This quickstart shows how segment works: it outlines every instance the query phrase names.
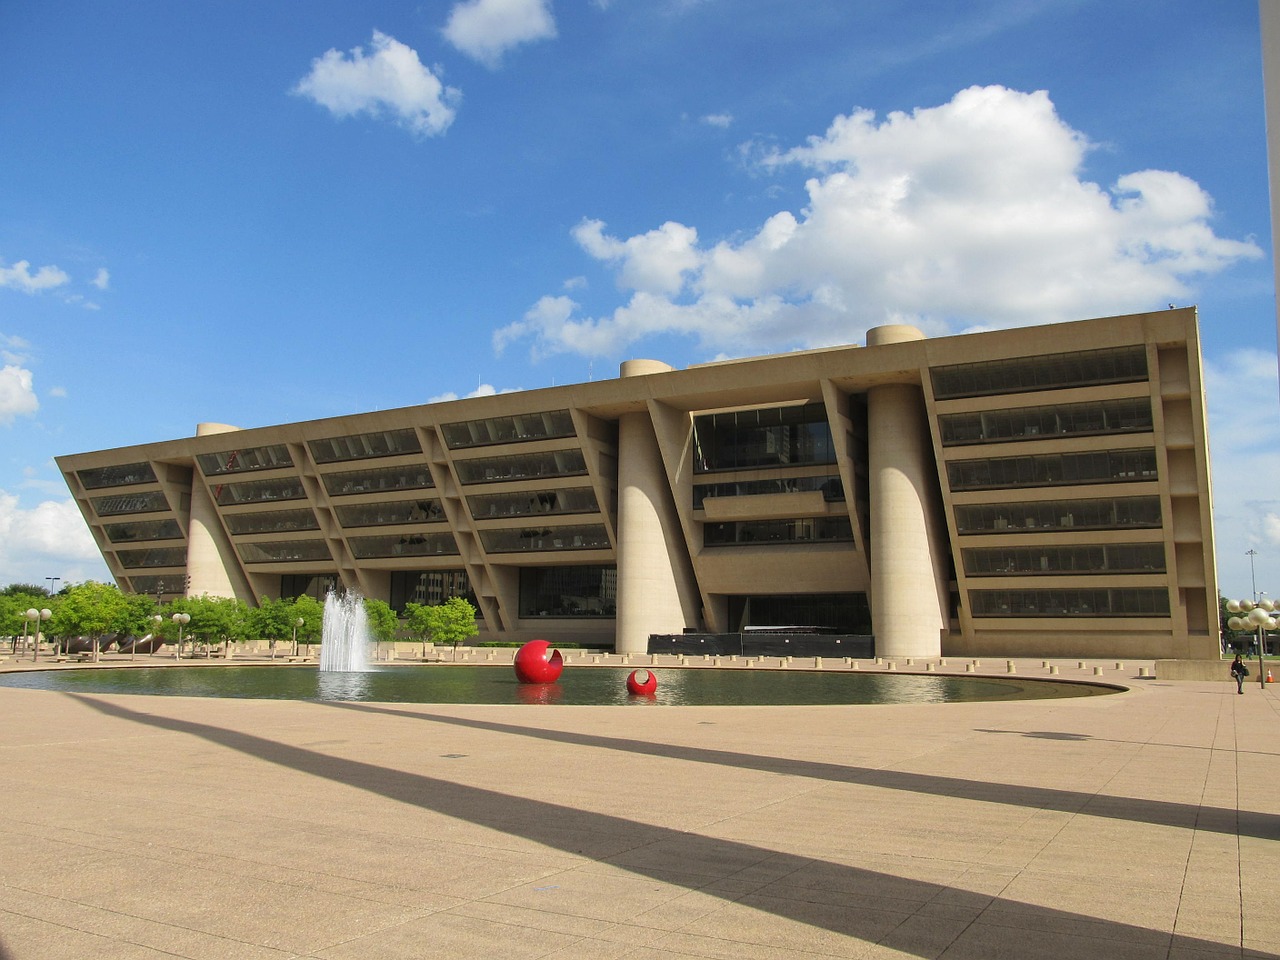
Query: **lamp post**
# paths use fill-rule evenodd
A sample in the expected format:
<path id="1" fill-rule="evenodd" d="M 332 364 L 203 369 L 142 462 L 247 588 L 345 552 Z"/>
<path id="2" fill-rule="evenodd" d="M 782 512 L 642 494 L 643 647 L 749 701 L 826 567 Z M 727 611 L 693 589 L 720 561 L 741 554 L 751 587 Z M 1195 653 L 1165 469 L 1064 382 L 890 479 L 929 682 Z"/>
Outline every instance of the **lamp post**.
<path id="1" fill-rule="evenodd" d="M 1235 614 L 1228 619 L 1228 627 L 1236 632 L 1256 631 L 1258 646 L 1258 677 L 1260 685 L 1264 686 L 1266 681 L 1263 660 L 1265 650 L 1266 632 L 1277 630 L 1276 605 L 1265 597 L 1264 591 L 1263 598 L 1256 603 L 1251 600 L 1227 600 L 1226 605 L 1227 612 Z"/>
<path id="2" fill-rule="evenodd" d="M 296 657 L 298 654 L 298 642 L 297 637 L 298 629 L 302 627 L 305 623 L 304 619 L 300 617 L 295 620 L 293 627 L 292 656 Z"/>
<path id="3" fill-rule="evenodd" d="M 40 622 L 48 620 L 52 615 L 50 609 L 38 609 L 32 608 L 25 611 L 24 616 L 26 620 L 31 622 L 34 626 L 35 630 L 33 646 L 33 661 L 38 661 L 39 648 L 40 644 Z"/>
<path id="4" fill-rule="evenodd" d="M 45 579 L 50 582 L 49 595 L 51 599 L 56 594 L 56 583 L 62 579 L 61 577 L 46 577 Z M 68 651 L 63 648 L 64 640 L 60 638 L 54 651 L 60 655 L 65 655 Z"/>
<path id="5" fill-rule="evenodd" d="M 178 627 L 178 638 L 177 649 L 175 653 L 175 659 L 180 659 L 183 645 L 183 629 L 190 621 L 190 615 L 185 613 L 174 613 L 171 619 Z"/>
<path id="6" fill-rule="evenodd" d="M 164 619 L 162 615 L 156 614 L 150 618 L 153 624 L 150 649 L 153 653 L 156 648 L 156 640 L 160 633 L 160 629 Z M 131 649 L 131 660 L 136 659 L 136 649 L 137 645 L 136 641 Z"/>

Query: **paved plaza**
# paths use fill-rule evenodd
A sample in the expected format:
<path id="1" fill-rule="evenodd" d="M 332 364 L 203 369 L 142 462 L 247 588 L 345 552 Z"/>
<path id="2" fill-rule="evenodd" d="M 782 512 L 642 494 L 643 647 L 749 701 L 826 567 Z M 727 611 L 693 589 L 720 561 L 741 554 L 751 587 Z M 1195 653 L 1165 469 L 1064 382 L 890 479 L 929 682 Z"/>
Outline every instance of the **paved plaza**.
<path id="1" fill-rule="evenodd" d="M 815 958 L 1195 958 L 1280 956 L 1280 686 L 1161 681 L 1131 669 L 1107 675 L 1132 689 L 1116 696 L 1003 703 L 827 707 L 461 706 L 295 702 L 55 693 L 1 687 L 0 955 L 12 960 L 228 960 L 460 958 L 811 960 Z"/>

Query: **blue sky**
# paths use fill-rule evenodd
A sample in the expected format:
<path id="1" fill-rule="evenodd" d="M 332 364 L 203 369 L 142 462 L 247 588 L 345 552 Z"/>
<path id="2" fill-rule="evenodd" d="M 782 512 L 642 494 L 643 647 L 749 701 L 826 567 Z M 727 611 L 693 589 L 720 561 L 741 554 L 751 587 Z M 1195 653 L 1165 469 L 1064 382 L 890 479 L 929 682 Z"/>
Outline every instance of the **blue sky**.
<path id="1" fill-rule="evenodd" d="M 1280 427 L 1258 16 L 1254 3 L 1213 0 L 911 0 L 478 0 L 427 2 L 49 2 L 0 5 L 0 584 L 107 576 L 51 458 L 61 454 L 190 435 L 200 420 L 255 426 L 610 376 L 631 356 L 685 363 L 862 339 L 867 326 L 912 321 L 934 335 L 1197 303 L 1209 383 L 1219 570 L 1224 593 L 1248 594 L 1252 547 L 1258 588 L 1280 592 Z"/>

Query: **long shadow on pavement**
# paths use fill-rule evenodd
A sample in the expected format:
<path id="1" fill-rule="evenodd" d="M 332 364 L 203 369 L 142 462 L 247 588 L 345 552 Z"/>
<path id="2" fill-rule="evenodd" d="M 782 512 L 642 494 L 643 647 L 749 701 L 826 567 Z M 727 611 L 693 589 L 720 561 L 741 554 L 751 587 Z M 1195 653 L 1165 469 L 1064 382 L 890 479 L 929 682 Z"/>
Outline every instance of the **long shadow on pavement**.
<path id="1" fill-rule="evenodd" d="M 1231 945 L 962 890 L 885 873 L 528 798 L 326 754 L 234 730 L 132 710 L 116 702 L 83 695 L 69 695 L 106 715 L 201 739 L 283 767 L 537 843 L 573 855 L 805 925 L 921 957 L 983 957 L 1025 955 L 1016 945 L 1034 937 L 1035 955 L 1064 960 L 1123 955 L 1127 958 L 1167 958 L 1173 950 L 1183 955 L 1240 956 L 1242 944 Z M 1276 954 L 1249 952 L 1250 956 L 1280 960 Z"/>

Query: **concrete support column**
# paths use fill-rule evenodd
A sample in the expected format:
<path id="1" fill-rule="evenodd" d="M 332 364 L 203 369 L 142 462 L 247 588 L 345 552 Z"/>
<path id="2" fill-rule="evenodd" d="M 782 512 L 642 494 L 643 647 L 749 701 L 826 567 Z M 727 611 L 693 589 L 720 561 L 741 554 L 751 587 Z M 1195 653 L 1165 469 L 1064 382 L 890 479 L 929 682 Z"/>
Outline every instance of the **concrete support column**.
<path id="1" fill-rule="evenodd" d="M 213 500 L 197 471 L 192 484 L 187 553 L 188 596 L 236 597 L 230 565 L 236 563 L 232 546 L 228 540 L 218 518 Z M 223 424 L 203 423 L 198 425 L 196 435 L 201 436 L 235 431 L 239 428 Z"/>
<path id="2" fill-rule="evenodd" d="M 649 634 L 680 633 L 688 625 L 696 625 L 697 611 L 696 590 L 692 589 L 686 546 L 676 513 L 655 432 L 647 411 L 624 414 L 619 419 L 618 444 L 618 491 L 616 651 L 620 653 L 646 653 Z M 628 361 L 622 365 L 622 376 L 641 375 L 671 369 L 655 361 Z"/>
<path id="3" fill-rule="evenodd" d="M 934 657 L 940 655 L 946 596 L 944 557 L 936 555 L 932 528 L 937 513 L 933 459 L 930 452 L 921 387 L 913 384 L 884 384 L 867 390 L 869 463 L 871 608 L 877 655 Z M 924 338 L 916 328 L 895 325 L 868 330 L 867 347 Z"/>

